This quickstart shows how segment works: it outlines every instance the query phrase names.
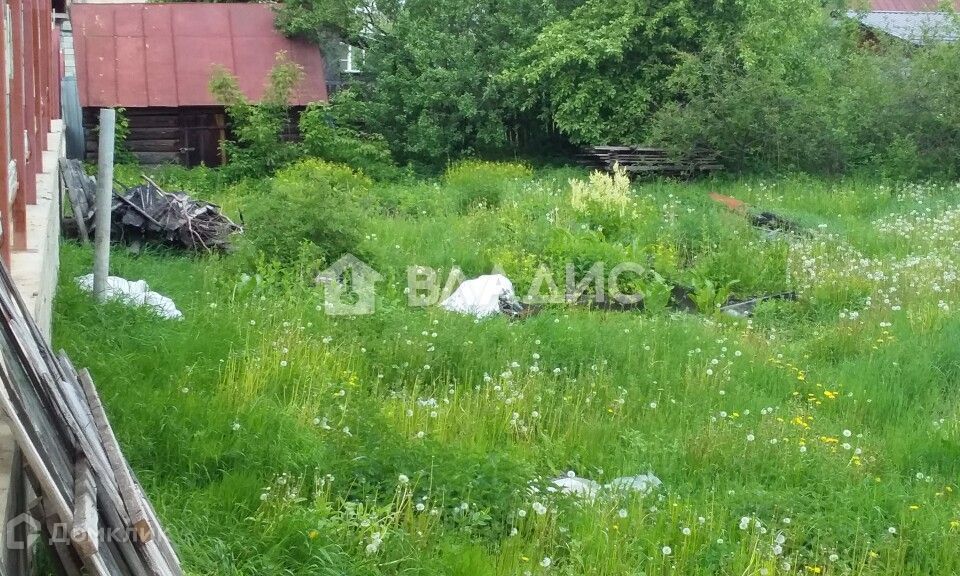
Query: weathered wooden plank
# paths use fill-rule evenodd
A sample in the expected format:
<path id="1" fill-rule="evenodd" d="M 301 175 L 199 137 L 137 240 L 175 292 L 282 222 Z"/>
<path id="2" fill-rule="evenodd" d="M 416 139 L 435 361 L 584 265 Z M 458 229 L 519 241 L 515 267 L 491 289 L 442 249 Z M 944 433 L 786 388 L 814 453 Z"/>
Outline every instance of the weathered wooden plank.
<path id="1" fill-rule="evenodd" d="M 127 147 L 132 153 L 153 152 L 163 152 L 178 153 L 181 146 L 180 138 L 164 139 L 155 138 L 151 139 L 127 140 Z"/>
<path id="2" fill-rule="evenodd" d="M 162 127 L 132 126 L 128 135 L 127 134 L 126 142 L 130 143 L 137 140 L 170 139 L 179 139 L 182 131 L 179 127 Z"/>
<path id="3" fill-rule="evenodd" d="M 26 463 L 26 477 L 40 497 L 36 501 L 41 511 L 41 524 L 55 553 L 57 572 L 71 575 L 81 574 L 81 557 L 84 573 L 93 575 L 176 576 L 182 573 L 175 553 L 121 453 L 89 374 L 84 371 L 78 374 L 65 355 L 55 356 L 26 309 L 5 268 L 0 266 L 0 407 L 9 417 L 12 432 Z M 102 532 L 115 536 L 101 541 Z M 117 471 L 127 484 L 122 489 Z M 89 398 L 95 399 L 96 411 L 90 404 Z M 135 511 L 134 522 L 129 513 Z"/>
<path id="4" fill-rule="evenodd" d="M 97 492 L 96 485 L 90 465 L 86 457 L 80 457 L 77 461 L 75 469 L 74 507 L 73 522 L 70 528 L 70 539 L 83 559 L 96 555 L 99 548 L 99 517 L 97 511 Z"/>
<path id="5" fill-rule="evenodd" d="M 60 471 L 51 470 L 47 463 L 51 458 L 49 449 L 42 452 L 43 446 L 39 447 L 19 415 L 24 413 L 15 407 L 8 392 L 11 380 L 5 361 L 0 360 L 0 379 L 6 384 L 0 388 L 0 407 L 7 415 L 10 422 L 10 427 L 18 445 L 23 452 L 25 461 L 43 489 L 44 495 L 49 498 L 55 511 L 63 520 L 72 521 L 72 502 L 68 502 L 65 495 L 64 486 L 67 477 Z M 30 423 L 36 425 L 37 421 Z"/>
<path id="6" fill-rule="evenodd" d="M 88 215 L 88 209 L 83 189 L 72 167 L 72 163 L 65 158 L 60 160 L 61 173 L 68 196 L 78 227 L 80 238 L 83 243 L 89 242 L 89 237 L 87 232 L 86 219 Z"/>
<path id="7" fill-rule="evenodd" d="M 120 448 L 94 385 L 88 371 L 82 368 L 78 374 L 94 422 L 116 479 L 122 501 L 132 524 L 142 542 L 148 542 L 152 537 L 152 530 L 128 466 L 121 452 Z"/>
<path id="8" fill-rule="evenodd" d="M 169 163 L 177 163 L 181 161 L 182 157 L 178 152 L 142 152 L 137 155 L 142 164 L 149 165 L 153 165 Z"/>

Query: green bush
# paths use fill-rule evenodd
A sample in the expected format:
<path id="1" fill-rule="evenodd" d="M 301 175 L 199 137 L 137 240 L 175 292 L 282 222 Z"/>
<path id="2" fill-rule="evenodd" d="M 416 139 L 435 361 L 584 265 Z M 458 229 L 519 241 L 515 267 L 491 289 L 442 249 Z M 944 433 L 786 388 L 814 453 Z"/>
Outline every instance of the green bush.
<path id="1" fill-rule="evenodd" d="M 302 152 L 300 144 L 284 140 L 283 134 L 290 121 L 290 101 L 294 90 L 302 78 L 303 72 L 300 66 L 288 60 L 284 52 L 278 52 L 275 66 L 271 70 L 265 93 L 261 101 L 255 103 L 248 100 L 240 88 L 237 78 L 222 67 L 215 70 L 209 84 L 209 90 L 225 107 L 231 129 L 231 139 L 222 143 L 227 162 L 223 171 L 233 179 L 266 177 L 298 158 Z"/>
<path id="2" fill-rule="evenodd" d="M 386 213 L 392 215 L 403 215 L 417 217 L 433 217 L 446 214 L 456 214 L 456 207 L 449 194 L 436 183 L 417 183 L 413 184 L 397 183 L 392 183 L 382 186 L 378 186 L 375 191 L 380 208 Z"/>
<path id="3" fill-rule="evenodd" d="M 445 183 L 457 197 L 461 210 L 466 211 L 477 206 L 494 207 L 499 205 L 505 190 L 514 185 L 518 180 L 531 178 L 532 172 L 529 167 L 515 163 L 503 163 L 470 160 L 457 163 L 448 168 L 444 176 Z"/>
<path id="4" fill-rule="evenodd" d="M 386 142 L 381 135 L 367 134 L 353 129 L 339 122 L 336 113 L 336 105 L 312 104 L 300 116 L 299 127 L 303 140 L 304 152 L 308 155 L 347 165 L 362 172 L 375 180 L 392 180 L 398 177 L 400 172 L 393 160 Z"/>
<path id="5" fill-rule="evenodd" d="M 247 195 L 242 201 L 246 238 L 250 247 L 260 256 L 286 264 L 302 261 L 306 252 L 318 259 L 333 260 L 348 252 L 356 254 L 363 236 L 361 232 L 371 181 L 348 167 L 312 159 L 296 163 L 278 172 L 268 193 Z"/>

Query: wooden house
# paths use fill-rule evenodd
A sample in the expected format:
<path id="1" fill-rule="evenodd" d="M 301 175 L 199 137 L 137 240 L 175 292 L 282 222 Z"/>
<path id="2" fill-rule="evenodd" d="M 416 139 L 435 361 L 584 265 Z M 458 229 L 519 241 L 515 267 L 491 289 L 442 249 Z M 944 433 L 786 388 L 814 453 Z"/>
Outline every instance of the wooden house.
<path id="1" fill-rule="evenodd" d="M 215 69 L 222 66 L 237 77 L 240 88 L 251 101 L 260 100 L 278 52 L 283 51 L 305 71 L 291 103 L 295 108 L 327 100 L 324 59 L 319 49 L 308 43 L 283 37 L 276 29 L 270 5 L 225 3 L 139 3 L 135 4 L 73 4 L 70 8 L 76 55 L 77 90 L 83 114 L 87 158 L 96 158 L 96 111 L 103 107 L 123 107 L 130 126 L 125 145 L 145 164 L 174 163 L 215 166 L 224 162 L 219 144 L 231 131 L 224 109 L 209 91 L 209 82 Z"/>

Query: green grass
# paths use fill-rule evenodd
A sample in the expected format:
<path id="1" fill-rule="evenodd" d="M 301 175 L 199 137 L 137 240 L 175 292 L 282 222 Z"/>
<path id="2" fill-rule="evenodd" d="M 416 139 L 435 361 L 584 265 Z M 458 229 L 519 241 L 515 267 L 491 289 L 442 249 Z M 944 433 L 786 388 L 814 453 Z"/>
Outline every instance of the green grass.
<path id="1" fill-rule="evenodd" d="M 894 187 L 861 181 L 828 182 L 797 177 L 775 181 L 653 182 L 634 186 L 631 213 L 622 217 L 600 206 L 583 213 L 570 207 L 568 178 L 586 176 L 570 170 L 536 173 L 494 169 L 499 189 L 470 181 L 465 197 L 442 181 L 374 186 L 379 202 L 363 220 L 363 251 L 383 274 L 375 315 L 353 318 L 324 316 L 321 291 L 274 267 L 252 268 L 245 256 L 189 256 L 157 250 L 134 257 L 117 247 L 111 271 L 173 297 L 186 319 L 171 322 L 117 303 L 96 305 L 71 282 L 92 267 L 90 249 L 64 244 L 54 341 L 94 374 L 127 457 L 151 496 L 190 574 L 390 574 L 457 575 L 584 574 L 960 574 L 960 486 L 958 259 L 960 187 L 928 184 Z M 471 277 L 501 264 L 522 292 L 540 264 L 585 266 L 597 259 L 641 262 L 672 281 L 731 283 L 737 296 L 796 289 L 799 301 L 763 304 L 751 321 L 715 314 L 609 312 L 554 306 L 520 322 L 495 317 L 480 322 L 432 308 L 409 308 L 404 290 L 408 264 L 461 269 Z M 600 481 L 652 471 L 664 482 L 654 493 L 586 502 L 546 491 L 550 479 L 570 472 Z M 713 189 L 790 217 L 813 231 L 810 237 L 768 239 L 706 198 Z M 217 188 L 217 175 L 176 172 L 168 181 L 203 186 L 227 207 L 236 205 L 238 188 Z"/>

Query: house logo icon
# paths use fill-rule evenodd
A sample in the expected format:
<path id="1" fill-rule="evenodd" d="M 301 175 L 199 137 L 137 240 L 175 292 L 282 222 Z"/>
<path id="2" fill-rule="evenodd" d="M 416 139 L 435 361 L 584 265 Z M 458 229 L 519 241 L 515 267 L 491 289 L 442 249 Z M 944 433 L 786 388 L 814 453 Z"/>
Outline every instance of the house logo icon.
<path id="1" fill-rule="evenodd" d="M 356 316 L 373 314 L 375 310 L 375 284 L 382 279 L 381 275 L 354 255 L 348 253 L 344 255 L 316 277 L 316 282 L 324 286 L 324 306 L 326 314 L 336 316 Z"/>
<path id="2" fill-rule="evenodd" d="M 27 513 L 22 513 L 9 520 L 6 524 L 3 537 L 5 546 L 8 550 L 20 550 L 31 549 L 38 537 L 41 527 L 39 521 Z"/>

